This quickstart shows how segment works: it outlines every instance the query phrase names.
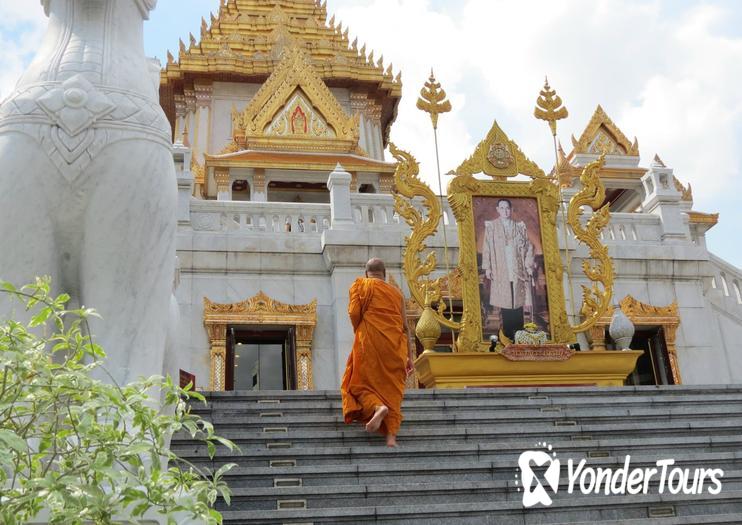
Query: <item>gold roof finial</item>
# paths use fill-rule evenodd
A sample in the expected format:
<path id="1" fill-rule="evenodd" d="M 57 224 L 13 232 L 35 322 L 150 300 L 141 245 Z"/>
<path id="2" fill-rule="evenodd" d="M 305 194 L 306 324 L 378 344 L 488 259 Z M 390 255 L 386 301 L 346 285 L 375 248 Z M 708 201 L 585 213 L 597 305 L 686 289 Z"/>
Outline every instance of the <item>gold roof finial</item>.
<path id="1" fill-rule="evenodd" d="M 434 76 L 432 68 L 429 79 L 420 92 L 421 96 L 417 101 L 416 108 L 429 113 L 434 129 L 437 129 L 438 114 L 451 111 L 452 107 L 450 101 L 446 100 L 446 92 L 441 88 L 441 84 L 437 82 Z"/>
<path id="2" fill-rule="evenodd" d="M 538 119 L 544 120 L 548 122 L 553 136 L 556 136 L 556 121 L 566 118 L 568 114 L 567 108 L 562 105 L 562 100 L 549 85 L 548 78 L 545 78 L 545 83 L 536 102 L 537 106 L 534 109 L 534 116 Z"/>

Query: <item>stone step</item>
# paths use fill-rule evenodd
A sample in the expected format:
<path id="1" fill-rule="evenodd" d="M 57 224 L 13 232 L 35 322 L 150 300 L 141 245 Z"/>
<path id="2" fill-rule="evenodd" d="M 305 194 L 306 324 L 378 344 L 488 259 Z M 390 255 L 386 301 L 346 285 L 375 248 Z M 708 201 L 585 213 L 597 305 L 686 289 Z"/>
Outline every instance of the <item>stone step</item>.
<path id="1" fill-rule="evenodd" d="M 509 500 L 472 503 L 455 503 L 350 507 L 340 507 L 294 510 L 223 511 L 224 524 L 249 523 L 255 525 L 259 524 L 322 523 L 380 523 L 400 525 L 416 524 L 437 525 L 478 525 L 547 524 L 572 523 L 579 520 L 599 524 L 602 520 L 643 519 L 649 524 L 652 518 L 670 515 L 682 517 L 716 514 L 742 515 L 742 491 L 729 490 L 716 495 L 657 494 L 614 496 L 579 495 L 573 494 L 563 498 L 554 498 L 552 506 L 523 509 L 519 493 L 515 492 Z"/>
<path id="2" fill-rule="evenodd" d="M 643 426 L 633 422 L 580 424 L 574 419 L 556 419 L 549 423 L 524 423 L 517 425 L 480 425 L 436 427 L 431 428 L 402 426 L 399 436 L 400 443 L 445 441 L 450 442 L 477 442 L 513 440 L 528 443 L 543 439 L 558 440 L 570 439 L 571 436 L 588 435 L 594 439 L 614 437 L 703 436 L 715 436 L 736 435 L 742 433 L 742 417 L 730 417 L 725 419 L 715 419 L 695 421 L 665 421 L 660 425 L 651 425 L 646 421 Z M 267 424 L 264 432 L 229 430 L 219 432 L 222 436 L 232 440 L 240 446 L 264 448 L 267 443 L 290 442 L 296 447 L 311 446 L 376 445 L 381 438 L 377 435 L 365 433 L 360 425 L 350 425 L 344 430 L 293 430 L 281 424 Z M 194 443 L 189 437 L 179 434 L 172 438 L 172 445 L 186 445 Z M 192 453 L 197 453 L 202 446 L 195 446 Z"/>
<path id="3" fill-rule="evenodd" d="M 651 525 L 739 525 L 742 521 L 742 517 L 738 514 L 715 514 L 713 515 L 695 515 L 667 518 L 659 518 L 655 517 L 651 519 Z M 645 517 L 640 519 L 611 520 L 605 521 L 599 521 L 600 525 L 647 525 L 648 521 Z M 596 523 L 591 521 L 587 522 L 583 521 L 575 522 L 571 521 L 552 525 L 593 525 Z"/>
<path id="4" fill-rule="evenodd" d="M 504 424 L 519 424 L 526 422 L 552 421 L 558 419 L 572 419 L 593 423 L 629 420 L 640 422 L 651 421 L 689 420 L 737 417 L 742 419 L 742 402 L 705 406 L 702 411 L 700 407 L 684 406 L 662 407 L 636 407 L 628 408 L 608 406 L 589 408 L 580 406 L 574 407 L 564 407 L 556 405 L 522 408 L 518 410 L 503 411 L 494 409 L 477 411 L 442 409 L 424 412 L 404 412 L 404 426 L 431 427 L 453 425 Z M 293 429 L 316 429 L 333 430 L 346 428 L 341 411 L 331 414 L 318 414 L 313 411 L 299 415 L 286 413 L 277 410 L 263 412 L 262 415 L 226 415 L 216 412 L 209 419 L 220 432 L 239 430 L 253 430 L 272 425 L 289 426 Z"/>
<path id="5" fill-rule="evenodd" d="M 217 465 L 234 462 L 243 467 L 268 467 L 271 460 L 293 459 L 300 465 L 372 464 L 389 461 L 404 462 L 438 461 L 442 460 L 479 461 L 515 460 L 523 450 L 532 444 L 520 442 L 458 443 L 434 443 L 429 445 L 411 444 L 394 449 L 387 448 L 380 443 L 372 447 L 287 447 L 244 450 L 240 453 L 217 454 L 213 460 L 202 454 L 189 454 L 187 449 L 173 449 L 179 456 L 196 464 Z M 619 439 L 554 441 L 549 443 L 560 453 L 576 459 L 586 457 L 608 457 L 619 458 L 628 454 L 639 457 L 674 457 L 678 455 L 718 454 L 727 460 L 742 459 L 742 436 L 728 436 L 704 437 L 698 436 L 642 439 L 638 438 Z"/>
<path id="6" fill-rule="evenodd" d="M 441 399 L 418 399 L 414 400 L 404 399 L 402 407 L 406 412 L 435 412 L 448 410 L 475 411 L 486 409 L 508 412 L 550 406 L 589 408 L 598 408 L 613 407 L 618 408 L 689 407 L 702 408 L 706 406 L 731 405 L 742 402 L 742 395 L 735 394 L 726 396 L 632 396 L 615 399 L 608 397 L 592 397 L 584 399 L 567 397 L 508 398 L 503 400 L 473 397 L 464 399 L 445 400 Z M 334 414 L 342 411 L 342 401 L 316 400 L 318 401 L 289 401 L 267 405 L 255 402 L 248 402 L 238 405 L 223 405 L 219 403 L 192 405 L 193 413 L 212 414 L 222 417 L 229 416 L 255 416 L 267 412 L 280 412 L 290 415 L 305 413 L 308 409 L 320 414 Z"/>
<path id="7" fill-rule="evenodd" d="M 467 480 L 471 481 L 504 480 L 511 479 L 517 467 L 517 455 L 506 458 L 468 460 L 456 458 L 432 460 L 421 456 L 415 461 L 397 461 L 390 455 L 386 460 L 373 463 L 354 463 L 319 465 L 301 462 L 301 458 L 282 458 L 273 462 L 271 466 L 252 467 L 236 461 L 237 466 L 225 474 L 231 487 L 271 487 L 275 478 L 301 478 L 304 486 L 361 484 L 365 485 L 410 482 Z M 653 467 L 659 459 L 674 458 L 677 465 L 686 468 L 718 468 L 742 471 L 742 452 L 738 449 L 734 451 L 705 453 L 684 453 L 656 455 L 631 454 L 632 466 Z M 597 467 L 623 467 L 625 459 L 624 455 L 603 457 L 590 457 L 587 464 Z M 564 464 L 571 458 L 575 461 L 582 459 L 567 452 L 558 451 L 559 457 Z"/>
<path id="8" fill-rule="evenodd" d="M 221 500 L 216 510 L 277 510 L 280 501 L 304 501 L 306 508 L 312 509 L 357 506 L 380 506 L 403 505 L 413 501 L 416 505 L 427 504 L 462 503 L 476 504 L 494 501 L 516 500 L 522 499 L 522 494 L 518 492 L 519 486 L 515 479 L 511 469 L 509 478 L 483 481 L 448 481 L 395 484 L 391 483 L 364 485 L 287 486 L 290 482 L 299 483 L 302 478 L 275 478 L 284 486 L 264 488 L 242 488 L 234 489 L 230 506 Z M 722 482 L 724 491 L 742 491 L 742 470 L 725 470 Z M 574 497 L 568 493 L 568 481 L 566 475 L 560 479 L 559 489 L 553 497 L 554 501 Z M 659 493 L 660 478 L 653 478 L 648 485 L 648 493 Z M 706 487 L 714 487 L 707 482 Z M 577 486 L 575 494 L 580 493 Z M 665 492 L 670 493 L 665 486 Z"/>
<path id="9" fill-rule="evenodd" d="M 438 389 L 426 389 L 406 390 L 405 395 L 406 399 L 425 398 L 444 399 L 482 397 L 502 399 L 510 397 L 522 397 L 534 395 L 555 395 L 585 397 L 596 396 L 600 397 L 628 396 L 638 394 L 679 396 L 735 393 L 742 394 L 742 385 L 694 385 L 648 386 L 597 387 L 585 386 L 563 387 L 512 387 L 490 388 Z M 331 400 L 340 400 L 339 390 L 316 390 L 308 391 L 286 390 L 244 391 L 202 392 L 207 400 L 220 401 L 280 399 L 284 401 L 290 399 L 301 401 L 320 399 Z"/>
<path id="10" fill-rule="evenodd" d="M 503 410 L 507 409 L 534 406 L 562 405 L 567 406 L 647 406 L 680 404 L 690 406 L 719 403 L 734 403 L 742 401 L 742 393 L 692 394 L 688 395 L 648 393 L 628 395 L 618 395 L 614 392 L 587 396 L 561 395 L 540 393 L 523 393 L 516 396 L 505 397 L 473 395 L 448 398 L 428 396 L 406 397 L 403 403 L 403 409 L 408 411 L 447 408 L 473 408 L 490 407 Z M 197 403 L 192 406 L 193 411 L 200 414 L 215 412 L 242 414 L 256 413 L 266 411 L 302 411 L 307 409 L 331 412 L 339 412 L 342 408 L 340 396 L 330 399 L 322 397 L 314 398 L 276 398 L 277 403 L 264 403 L 254 398 L 250 399 L 236 398 L 226 401 L 218 399 L 210 400 L 208 405 Z"/>

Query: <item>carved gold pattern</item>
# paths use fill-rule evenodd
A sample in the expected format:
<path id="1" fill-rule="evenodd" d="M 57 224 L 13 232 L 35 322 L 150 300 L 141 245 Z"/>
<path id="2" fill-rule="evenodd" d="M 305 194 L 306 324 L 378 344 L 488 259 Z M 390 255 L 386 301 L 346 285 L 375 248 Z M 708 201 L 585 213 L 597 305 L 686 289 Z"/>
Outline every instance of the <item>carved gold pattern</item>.
<path id="1" fill-rule="evenodd" d="M 674 384 L 682 384 L 677 357 L 676 336 L 680 321 L 679 310 L 677 302 L 664 306 L 655 306 L 641 302 L 630 295 L 626 295 L 619 303 L 622 310 L 635 326 L 661 326 L 664 337 Z M 611 316 L 605 315 L 591 330 L 593 341 L 593 350 L 605 350 L 605 332 L 611 321 Z"/>
<path id="2" fill-rule="evenodd" d="M 459 336 L 460 346 L 468 351 L 487 351 L 490 343 L 482 340 L 482 322 L 480 310 L 479 281 L 476 254 L 476 244 L 472 200 L 473 196 L 510 197 L 531 197 L 537 200 L 541 230 L 550 318 L 550 333 L 552 341 L 560 344 L 574 341 L 574 336 L 567 319 L 562 282 L 562 266 L 557 238 L 556 219 L 559 206 L 559 188 L 531 161 L 524 156 L 517 145 L 513 145 L 517 166 L 523 166 L 533 176 L 530 182 L 500 181 L 485 181 L 476 179 L 468 168 L 454 178 L 449 184 L 448 199 L 457 221 L 459 232 L 459 267 L 463 275 L 463 306 L 462 327 Z M 499 140 L 505 143 L 511 143 L 495 122 L 496 134 L 502 134 Z M 496 135 L 491 132 L 488 136 Z"/>
<path id="3" fill-rule="evenodd" d="M 232 111 L 233 140 L 244 149 L 273 149 L 299 151 L 321 151 L 358 152 L 359 128 L 359 115 L 348 116 L 317 73 L 308 54 L 297 46 L 284 49 L 280 63 L 242 112 Z M 298 118 L 303 118 L 302 133 L 296 133 Z"/>
<path id="4" fill-rule="evenodd" d="M 608 204 L 601 206 L 605 200 L 605 189 L 598 174 L 604 163 L 605 156 L 601 155 L 599 159 L 588 164 L 584 169 L 580 177 L 582 188 L 570 201 L 567 211 L 567 222 L 577 240 L 588 246 L 590 258 L 583 261 L 582 268 L 584 273 L 593 284 L 590 288 L 582 284 L 582 302 L 581 313 L 584 318 L 582 322 L 570 328 L 576 332 L 587 331 L 611 306 L 614 273 L 612 261 L 609 256 L 607 247 L 601 243 L 601 232 L 611 219 Z M 580 218 L 584 212 L 584 207 L 589 207 L 594 210 L 591 217 L 584 226 Z"/>
<path id="5" fill-rule="evenodd" d="M 419 254 L 426 249 L 424 240 L 436 232 L 442 216 L 440 200 L 419 177 L 419 165 L 412 155 L 397 148 L 394 144 L 390 142 L 390 151 L 398 162 L 394 177 L 393 193 L 395 202 L 395 209 L 411 228 L 411 234 L 406 238 L 402 258 L 402 268 L 409 287 L 411 296 L 419 305 L 430 304 L 435 308 L 434 313 L 438 321 L 445 326 L 454 329 L 460 329 L 460 324 L 445 318 L 443 314 L 445 307 L 440 288 L 440 278 L 434 280 L 429 276 L 436 266 L 436 257 L 433 251 L 428 252 L 423 262 Z M 424 214 L 411 200 L 416 197 L 421 197 Z"/>
<path id="6" fill-rule="evenodd" d="M 191 164 L 190 168 L 194 179 L 194 183 L 203 185 L 205 182 L 205 170 L 204 165 L 199 163 L 193 155 L 191 159 Z"/>
<path id="7" fill-rule="evenodd" d="M 218 155 L 221 155 L 233 153 L 240 151 L 240 148 L 238 144 L 233 141 L 231 141 L 220 151 L 219 151 Z"/>
<path id="8" fill-rule="evenodd" d="M 572 141 L 574 149 L 574 153 L 608 154 L 612 155 L 616 154 L 632 156 L 639 156 L 639 148 L 637 139 L 632 143 L 608 116 L 600 105 L 598 105 L 589 123 L 578 140 L 572 137 Z"/>
<path id="9" fill-rule="evenodd" d="M 169 52 L 166 66 L 161 75 L 161 83 L 166 85 L 184 80 L 187 74 L 229 74 L 252 77 L 265 76 L 273 70 L 276 54 L 282 47 L 293 44 L 305 47 L 317 63 L 322 65 L 323 73 L 329 79 L 354 79 L 376 84 L 397 97 L 401 96 L 401 75 L 393 76 L 391 64 L 385 66 L 382 59 L 373 61 L 371 53 L 367 55 L 365 45 L 359 48 L 357 40 L 351 43 L 348 37 L 348 29 L 335 24 L 334 17 L 328 22 L 326 3 L 302 0 L 283 0 L 275 5 L 259 0 L 241 0 L 237 2 L 222 2 L 217 16 L 212 15 L 209 23 L 202 19 L 200 42 L 193 38 L 188 49 L 183 42 L 177 59 Z"/>
<path id="10" fill-rule="evenodd" d="M 314 389 L 312 355 L 311 351 L 313 335 L 317 319 L 317 299 L 308 304 L 302 305 L 287 304 L 274 300 L 261 291 L 258 294 L 244 301 L 228 304 L 214 303 L 204 296 L 203 311 L 204 322 L 210 342 L 210 356 L 211 366 L 210 389 L 218 391 L 225 389 L 226 337 L 226 325 L 292 325 L 296 327 L 296 349 L 295 359 L 297 370 L 297 390 L 310 390 Z"/>
<path id="11" fill-rule="evenodd" d="M 574 184 L 574 180 L 580 176 L 576 169 L 569 161 L 560 143 L 559 142 L 557 150 L 557 162 L 554 173 L 559 182 L 560 186 L 563 188 L 571 188 Z"/>
<path id="12" fill-rule="evenodd" d="M 454 170 L 457 176 L 467 176 L 482 172 L 492 177 L 496 180 L 502 180 L 522 174 L 534 179 L 544 179 L 548 178 L 540 168 L 523 154 L 519 147 L 514 141 L 510 140 L 495 121 L 486 138 L 480 142 L 472 156 Z M 512 161 L 499 162 L 502 158 L 512 159 Z M 494 164 L 491 155 L 499 164 Z M 497 154 L 493 155 L 494 150 Z"/>
<path id="13" fill-rule="evenodd" d="M 445 90 L 441 89 L 441 84 L 436 81 L 433 71 L 431 70 L 430 76 L 428 80 L 421 89 L 419 97 L 416 104 L 417 108 L 429 114 L 434 129 L 437 129 L 438 118 L 439 114 L 451 111 L 452 107 L 450 101 L 446 100 L 446 95 Z"/>
<path id="14" fill-rule="evenodd" d="M 719 213 L 707 213 L 692 211 L 687 212 L 689 219 L 690 224 L 706 224 L 711 225 L 708 227 L 712 227 L 718 223 Z"/>
<path id="15" fill-rule="evenodd" d="M 230 173 L 228 168 L 218 167 L 214 169 L 214 179 L 216 183 L 217 188 L 217 192 L 224 192 L 229 191 Z"/>
<path id="16" fill-rule="evenodd" d="M 565 119 L 568 115 L 568 109 L 562 105 L 562 100 L 550 86 L 546 78 L 545 83 L 537 100 L 537 105 L 534 109 L 534 116 L 538 119 L 547 121 L 552 132 L 552 136 L 556 136 L 557 120 Z"/>
<path id="17" fill-rule="evenodd" d="M 266 191 L 265 174 L 265 168 L 255 168 L 253 175 L 253 191 L 263 193 Z"/>
<path id="18" fill-rule="evenodd" d="M 459 300 L 462 298 L 463 282 L 463 276 L 460 268 L 458 267 L 452 270 L 449 274 L 443 276 L 440 280 L 442 292 L 444 296 Z"/>
<path id="19" fill-rule="evenodd" d="M 691 184 L 684 185 L 676 178 L 678 177 L 673 176 L 673 182 L 675 187 L 681 194 L 681 200 L 688 202 L 693 202 L 693 198 Z"/>
<path id="20" fill-rule="evenodd" d="M 556 216 L 559 205 L 559 189 L 548 176 L 522 153 L 517 144 L 510 140 L 495 122 L 486 139 L 479 144 L 474 154 L 457 169 L 457 175 L 449 184 L 448 199 L 458 224 L 459 232 L 459 269 L 463 276 L 462 296 L 463 312 L 460 323 L 443 317 L 444 304 L 441 291 L 441 280 L 428 277 L 435 267 L 436 259 L 432 250 L 422 261 L 419 255 L 425 248 L 425 240 L 436 232 L 441 217 L 441 207 L 435 195 L 418 177 L 420 167 L 411 155 L 391 145 L 391 150 L 398 162 L 395 178 L 395 208 L 413 229 L 407 240 L 403 256 L 403 268 L 412 296 L 418 305 L 425 304 L 424 289 L 430 294 L 429 301 L 438 308 L 432 311 L 440 324 L 459 331 L 456 347 L 457 351 L 488 351 L 489 341 L 482 341 L 482 321 L 480 312 L 479 283 L 476 261 L 476 247 L 472 208 L 472 195 L 523 197 L 533 197 L 537 199 L 542 232 L 552 339 L 556 342 L 572 342 L 574 337 L 567 320 L 562 287 L 562 269 L 556 234 Z M 506 146 L 515 161 L 505 170 L 499 169 L 486 158 L 491 146 L 498 143 Z M 520 172 L 531 177 L 531 182 L 495 182 L 477 180 L 473 175 L 480 172 L 492 174 L 498 179 L 515 176 Z M 426 211 L 425 218 L 418 207 L 412 204 L 412 198 L 422 198 L 422 206 Z"/>

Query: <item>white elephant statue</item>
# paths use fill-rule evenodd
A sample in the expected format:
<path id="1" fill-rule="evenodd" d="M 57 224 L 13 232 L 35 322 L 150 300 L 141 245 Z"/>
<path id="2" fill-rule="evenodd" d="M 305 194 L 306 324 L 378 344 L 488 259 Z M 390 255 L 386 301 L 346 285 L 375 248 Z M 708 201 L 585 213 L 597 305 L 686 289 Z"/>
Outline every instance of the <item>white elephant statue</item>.
<path id="1" fill-rule="evenodd" d="M 37 55 L 0 110 L 0 278 L 17 284 L 31 282 L 36 275 L 50 275 L 56 291 L 70 293 L 74 303 L 96 308 L 104 319 L 93 323 L 93 334 L 109 355 L 107 366 L 116 382 L 125 382 L 142 375 L 159 374 L 162 370 L 174 271 L 177 185 L 172 155 L 171 127 L 161 108 L 143 48 L 143 24 L 157 0 L 41 0 L 50 21 Z M 0 303 L 0 316 L 8 313 L 8 305 Z"/>

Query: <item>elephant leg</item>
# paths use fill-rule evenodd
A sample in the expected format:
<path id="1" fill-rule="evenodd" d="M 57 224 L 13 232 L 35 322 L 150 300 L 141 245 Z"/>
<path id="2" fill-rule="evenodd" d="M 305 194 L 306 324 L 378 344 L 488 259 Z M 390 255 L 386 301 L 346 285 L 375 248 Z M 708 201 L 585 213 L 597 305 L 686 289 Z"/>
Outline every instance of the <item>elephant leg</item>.
<path id="1" fill-rule="evenodd" d="M 176 222 L 176 183 L 172 158 L 168 149 L 143 141 L 125 141 L 108 147 L 90 168 L 95 182 L 89 199 L 84 221 L 85 232 L 80 265 L 81 292 L 85 304 L 97 309 L 103 318 L 92 323 L 92 331 L 108 356 L 106 367 L 115 381 L 122 384 L 143 376 L 162 373 L 174 273 Z M 100 376 L 107 381 L 111 378 Z"/>

